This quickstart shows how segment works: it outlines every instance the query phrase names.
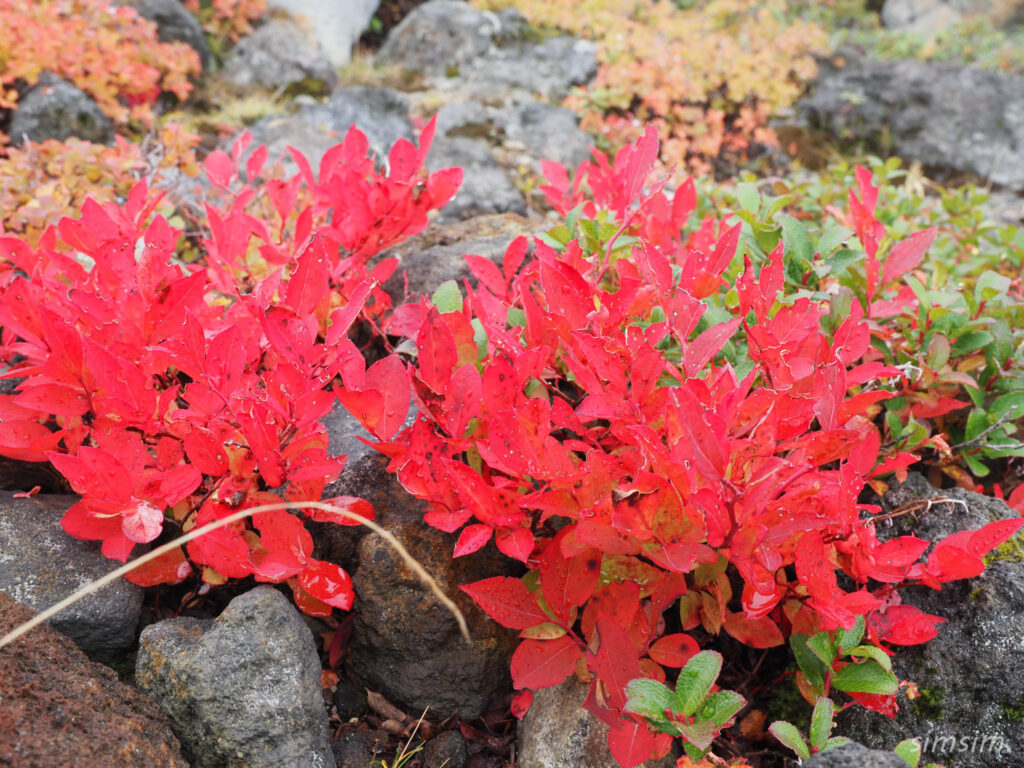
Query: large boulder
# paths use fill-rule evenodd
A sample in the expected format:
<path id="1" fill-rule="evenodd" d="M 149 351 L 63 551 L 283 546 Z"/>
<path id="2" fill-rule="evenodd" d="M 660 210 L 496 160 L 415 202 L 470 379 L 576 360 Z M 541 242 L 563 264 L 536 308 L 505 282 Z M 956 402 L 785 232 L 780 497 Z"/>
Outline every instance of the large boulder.
<path id="1" fill-rule="evenodd" d="M 561 36 L 539 39 L 531 33 L 522 16 L 512 8 L 497 14 L 478 10 L 462 0 L 433 0 L 416 8 L 392 30 L 378 54 L 378 63 L 397 66 L 425 75 L 434 87 L 490 100 L 500 97 L 504 92 L 523 91 L 553 98 L 564 96 L 572 86 L 584 84 L 597 73 L 596 48 L 592 42 Z"/>
<path id="2" fill-rule="evenodd" d="M 491 702 L 511 689 L 509 665 L 516 635 L 485 616 L 458 586 L 495 575 L 510 575 L 511 562 L 491 547 L 453 561 L 455 537 L 427 527 L 422 521 L 388 526 L 390 531 L 458 606 L 468 621 L 471 642 L 463 641 L 456 620 L 380 535 L 370 533 L 359 543 L 359 568 L 353 575 L 356 597 L 352 643 L 345 665 L 345 675 L 354 685 L 380 693 L 406 711 L 421 713 L 429 706 L 430 717 L 442 719 L 457 714 L 463 721 L 483 715 Z"/>
<path id="3" fill-rule="evenodd" d="M 100 144 L 111 144 L 114 139 L 114 129 L 110 119 L 90 96 L 69 82 L 51 73 L 42 73 L 37 83 L 20 96 L 17 109 L 13 113 L 8 131 L 13 146 L 21 146 L 26 139 L 37 144 L 49 139 L 61 141 L 74 137 Z"/>
<path id="4" fill-rule="evenodd" d="M 60 522 L 67 509 L 77 501 L 76 497 L 39 495 L 29 498 L 16 498 L 10 493 L 0 491 L 0 590 L 38 612 L 49 608 L 80 588 L 106 575 L 121 564 L 103 556 L 98 542 L 78 540 L 65 533 Z M 69 637 L 92 658 L 99 661 L 113 661 L 123 656 L 134 644 L 144 595 L 140 588 L 124 580 L 118 581 L 66 608 L 50 621 L 51 626 Z"/>
<path id="5" fill-rule="evenodd" d="M 952 64 L 907 60 L 882 62 L 862 59 L 851 51 L 844 51 L 821 64 L 819 76 L 810 95 L 797 104 L 797 110 L 812 128 L 826 132 L 844 140 L 866 141 L 907 160 L 920 162 L 926 170 L 940 177 L 965 172 L 989 182 L 1015 190 L 1024 189 L 1024 77 Z"/>
<path id="6" fill-rule="evenodd" d="M 221 768 L 225 766 L 245 766 L 249 768 L 332 768 L 335 764 L 329 741 L 328 722 L 320 682 L 321 666 L 312 634 L 288 599 L 274 587 L 263 585 L 234 599 L 217 619 L 175 618 L 152 624 L 142 632 L 136 666 L 136 681 L 140 689 L 156 699 L 167 712 L 192 768 Z"/>
<path id="7" fill-rule="evenodd" d="M 974 17 L 986 17 L 996 28 L 1024 21 L 1024 2 L 1020 0 L 886 0 L 881 13 L 884 26 L 908 32 L 930 35 L 943 31 L 966 19 Z"/>
<path id="8" fill-rule="evenodd" d="M 354 45 L 368 26 L 381 0 L 346 0 L 342 2 L 335 0 L 268 0 L 268 9 L 285 12 L 310 29 L 316 36 L 334 67 L 342 67 L 349 63 Z"/>
<path id="9" fill-rule="evenodd" d="M 952 768 L 995 768 L 1012 764 L 1011 750 L 1019 751 L 1024 709 L 1024 561 L 1024 534 L 1020 534 L 988 557 L 986 571 L 976 578 L 948 583 L 940 592 L 923 587 L 901 590 L 902 602 L 948 620 L 939 626 L 939 636 L 925 644 L 899 648 L 892 664 L 897 679 L 914 681 L 921 695 L 909 699 L 904 688 L 898 695 L 899 712 L 894 720 L 856 706 L 837 716 L 837 733 L 872 746 L 890 748 L 910 735 L 922 738 L 925 762 L 933 760 Z M 1001 500 L 957 489 L 938 491 L 919 475 L 911 473 L 906 482 L 885 494 L 883 507 L 889 512 L 920 501 L 914 513 L 897 517 L 892 526 L 876 526 L 881 540 L 908 533 L 933 542 L 961 530 L 973 530 L 995 520 L 1020 517 Z"/>
<path id="10" fill-rule="evenodd" d="M 238 87 L 258 86 L 270 90 L 298 91 L 305 93 L 328 93 L 339 84 L 338 72 L 327 57 L 315 35 L 309 30 L 288 19 L 275 18 L 260 27 L 233 47 L 224 63 L 223 71 L 225 78 Z"/>
<path id="11" fill-rule="evenodd" d="M 493 213 L 513 213 L 523 215 L 527 212 L 526 204 L 523 196 L 508 173 L 501 167 L 487 141 L 473 138 L 440 136 L 436 138 L 426 161 L 426 169 L 432 173 L 445 168 L 458 167 L 464 169 L 464 178 L 455 196 L 442 211 L 441 215 L 445 221 L 455 221 Z"/>
<path id="12" fill-rule="evenodd" d="M 113 669 L 90 661 L 65 637 L 44 624 L 0 651 L 0 765 L 21 768 L 52 768 L 56 766 L 117 766 L 121 768 L 188 768 L 166 716 L 159 706 L 134 688 L 119 681 Z M 33 618 L 35 612 L 0 591 L 0 636 Z"/>

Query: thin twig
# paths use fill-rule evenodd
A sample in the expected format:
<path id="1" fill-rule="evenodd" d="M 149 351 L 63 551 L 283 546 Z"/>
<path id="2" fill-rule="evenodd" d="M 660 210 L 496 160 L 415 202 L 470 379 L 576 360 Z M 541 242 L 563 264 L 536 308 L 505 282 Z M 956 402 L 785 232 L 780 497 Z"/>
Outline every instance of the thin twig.
<path id="1" fill-rule="evenodd" d="M 966 502 L 960 499 L 956 499 L 947 497 L 925 499 L 908 503 L 896 509 L 889 513 L 870 517 L 865 520 L 865 522 L 872 523 L 887 521 L 909 514 L 913 516 L 917 519 L 917 515 L 926 513 L 934 506 L 941 504 L 946 504 L 954 506 L 961 505 L 964 507 L 965 513 L 968 509 Z"/>
<path id="2" fill-rule="evenodd" d="M 951 451 L 960 450 L 978 445 L 990 434 L 1000 427 L 1011 420 L 1017 407 L 1016 405 L 1011 405 L 1007 413 L 1000 417 L 997 422 L 987 428 L 975 437 L 970 440 L 951 446 Z M 1019 443 L 1012 447 L 1017 448 L 1022 447 Z M 1003 447 L 1002 450 L 1009 450 L 1010 448 Z"/>
<path id="3" fill-rule="evenodd" d="M 412 557 L 397 538 L 374 522 L 352 512 L 330 504 L 311 502 L 284 502 L 262 505 L 244 509 L 198 528 L 139 557 L 81 588 L 71 595 L 0 638 L 0 648 L 10 644 L 59 612 L 138 567 L 167 553 L 184 544 L 221 527 L 261 512 L 284 509 L 300 510 L 313 508 L 344 516 L 368 528 L 382 537 L 398 554 L 435 596 L 455 617 L 462 635 L 467 642 L 471 640 L 464 616 L 458 607 L 441 589 L 437 583 L 416 559 Z"/>

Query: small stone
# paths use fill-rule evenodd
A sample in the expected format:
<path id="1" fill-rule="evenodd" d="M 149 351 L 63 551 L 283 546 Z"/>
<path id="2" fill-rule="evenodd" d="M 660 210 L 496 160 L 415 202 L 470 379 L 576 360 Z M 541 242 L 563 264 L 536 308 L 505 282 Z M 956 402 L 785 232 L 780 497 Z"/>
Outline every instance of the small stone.
<path id="1" fill-rule="evenodd" d="M 464 768 L 469 757 L 465 740 L 458 731 L 445 731 L 426 743 L 422 752 L 424 766 L 444 766 L 444 768 Z"/>

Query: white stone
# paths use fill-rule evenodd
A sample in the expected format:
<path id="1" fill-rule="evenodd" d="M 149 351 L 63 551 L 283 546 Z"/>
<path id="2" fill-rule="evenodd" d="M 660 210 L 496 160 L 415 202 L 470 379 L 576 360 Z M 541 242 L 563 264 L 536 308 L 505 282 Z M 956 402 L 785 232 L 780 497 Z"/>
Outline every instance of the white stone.
<path id="1" fill-rule="evenodd" d="M 368 26 L 379 5 L 379 0 L 268 0 L 268 11 L 284 11 L 315 34 L 334 67 L 346 66 L 350 61 L 353 47 Z"/>

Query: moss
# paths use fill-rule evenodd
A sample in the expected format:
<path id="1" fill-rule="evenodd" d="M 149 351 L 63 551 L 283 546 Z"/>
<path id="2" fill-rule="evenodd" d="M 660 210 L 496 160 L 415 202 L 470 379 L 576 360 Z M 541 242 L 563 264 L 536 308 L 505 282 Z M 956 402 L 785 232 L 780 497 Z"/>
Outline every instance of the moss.
<path id="1" fill-rule="evenodd" d="M 921 717 L 932 721 L 941 719 L 944 713 L 944 710 L 941 705 L 945 696 L 945 689 L 936 686 L 932 687 L 926 687 L 919 690 L 919 696 L 910 702 L 916 714 Z"/>
<path id="2" fill-rule="evenodd" d="M 1019 534 L 1012 537 L 987 555 L 984 559 L 986 567 L 997 561 L 1006 561 L 1018 563 L 1024 562 L 1024 535 Z"/>
<path id="3" fill-rule="evenodd" d="M 1017 722 L 1024 723 L 1024 700 L 1015 706 L 1007 705 L 1003 705 L 1002 709 L 1007 718 L 1012 721 Z"/>
<path id="4" fill-rule="evenodd" d="M 787 678 L 774 686 L 765 699 L 763 706 L 768 715 L 768 721 L 782 720 L 792 723 L 799 728 L 806 725 L 810 720 L 814 709 L 801 695 L 793 679 Z"/>
<path id="5" fill-rule="evenodd" d="M 971 591 L 969 598 L 973 601 L 977 601 L 980 597 L 982 593 L 982 589 L 979 587 Z"/>

